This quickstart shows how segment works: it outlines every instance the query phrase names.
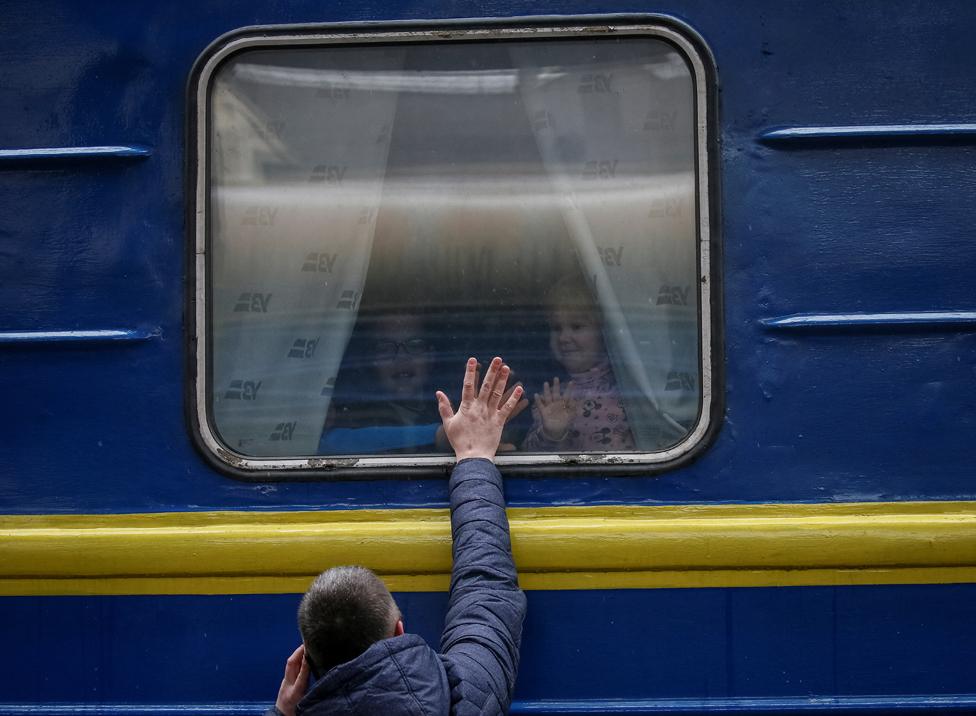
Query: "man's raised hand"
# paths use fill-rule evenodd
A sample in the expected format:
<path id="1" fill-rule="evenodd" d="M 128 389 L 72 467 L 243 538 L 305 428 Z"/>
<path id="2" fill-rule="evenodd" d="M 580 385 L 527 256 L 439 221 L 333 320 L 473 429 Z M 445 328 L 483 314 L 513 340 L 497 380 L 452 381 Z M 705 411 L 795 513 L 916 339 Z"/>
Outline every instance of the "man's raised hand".
<path id="1" fill-rule="evenodd" d="M 436 395 L 445 433 L 459 461 L 466 458 L 484 458 L 492 460 L 497 450 L 506 421 L 526 407 L 528 401 L 522 401 L 523 388 L 518 385 L 506 396 L 505 389 L 511 371 L 498 356 L 491 361 L 481 387 L 477 386 L 477 360 L 469 358 L 466 367 L 462 389 L 461 402 L 456 413 L 444 392 L 438 390 Z"/>
<path id="2" fill-rule="evenodd" d="M 281 683 L 275 707 L 284 716 L 294 716 L 297 704 L 305 694 L 307 688 L 309 676 L 309 666 L 305 654 L 304 644 L 301 644 L 286 661 L 284 676 Z"/>

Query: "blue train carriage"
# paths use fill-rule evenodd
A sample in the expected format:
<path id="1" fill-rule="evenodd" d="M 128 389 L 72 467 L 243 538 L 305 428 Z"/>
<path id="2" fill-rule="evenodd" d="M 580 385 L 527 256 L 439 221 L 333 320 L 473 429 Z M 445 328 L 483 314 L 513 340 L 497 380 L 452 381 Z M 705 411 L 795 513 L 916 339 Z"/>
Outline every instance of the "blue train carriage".
<path id="1" fill-rule="evenodd" d="M 445 477 L 451 462 L 431 411 L 434 387 L 456 394 L 463 358 L 503 354 L 531 394 L 574 378 L 562 430 L 528 410 L 510 425 L 502 457 L 516 559 L 529 602 L 515 714 L 976 710 L 976 513 L 969 443 L 976 427 L 973 279 L 974 6 L 964 2 L 732 3 L 665 0 L 656 4 L 526 3 L 122 5 L 4 2 L 0 100 L 2 354 L 6 405 L 0 479 L 0 628 L 5 638 L 0 713 L 257 714 L 273 699 L 284 659 L 298 642 L 293 611 L 310 578 L 332 564 L 365 563 L 387 579 L 411 629 L 437 644 L 451 565 Z"/>

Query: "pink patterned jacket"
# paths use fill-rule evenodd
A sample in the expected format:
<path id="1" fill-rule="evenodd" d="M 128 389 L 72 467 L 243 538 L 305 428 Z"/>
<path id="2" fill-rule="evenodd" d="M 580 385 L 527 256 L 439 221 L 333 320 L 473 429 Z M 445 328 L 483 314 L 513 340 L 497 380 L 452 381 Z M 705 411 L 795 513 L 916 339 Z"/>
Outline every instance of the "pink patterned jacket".
<path id="1" fill-rule="evenodd" d="M 577 401 L 578 411 L 563 439 L 559 441 L 550 440 L 544 436 L 541 416 L 533 405 L 533 424 L 522 444 L 522 450 L 537 452 L 622 452 L 635 450 L 635 443 L 616 385 L 615 377 L 609 363 L 604 362 L 584 372 L 570 375 L 573 385 L 570 395 Z"/>

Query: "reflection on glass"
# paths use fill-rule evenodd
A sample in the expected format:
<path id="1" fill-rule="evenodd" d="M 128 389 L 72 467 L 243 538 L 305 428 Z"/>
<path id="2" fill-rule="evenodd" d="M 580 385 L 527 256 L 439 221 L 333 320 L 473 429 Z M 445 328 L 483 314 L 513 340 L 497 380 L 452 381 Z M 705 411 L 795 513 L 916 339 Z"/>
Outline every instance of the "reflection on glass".
<path id="1" fill-rule="evenodd" d="M 441 387 L 457 400 L 457 376 L 465 358 L 503 355 L 534 404 L 510 425 L 504 440 L 515 450 L 533 452 L 647 452 L 665 449 L 685 436 L 698 417 L 700 393 L 695 174 L 695 110 L 691 76 L 684 60 L 667 42 L 650 37 L 256 50 L 240 53 L 222 67 L 212 85 L 210 145 L 210 287 L 213 426 L 233 451 L 256 457 L 446 452 L 432 392 Z"/>

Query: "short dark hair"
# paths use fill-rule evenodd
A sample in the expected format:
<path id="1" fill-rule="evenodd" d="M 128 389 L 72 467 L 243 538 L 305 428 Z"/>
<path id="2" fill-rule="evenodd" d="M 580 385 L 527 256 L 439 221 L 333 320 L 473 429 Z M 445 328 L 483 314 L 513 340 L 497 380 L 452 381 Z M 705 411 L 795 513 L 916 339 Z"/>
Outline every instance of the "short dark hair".
<path id="1" fill-rule="evenodd" d="M 371 570 L 357 566 L 343 566 L 330 569 L 318 576 L 302 599 L 298 611 L 298 625 L 306 650 L 306 655 L 314 672 L 320 677 L 336 665 L 352 660 L 364 652 L 374 643 L 392 636 L 397 621 L 402 617 L 386 585 Z"/>

